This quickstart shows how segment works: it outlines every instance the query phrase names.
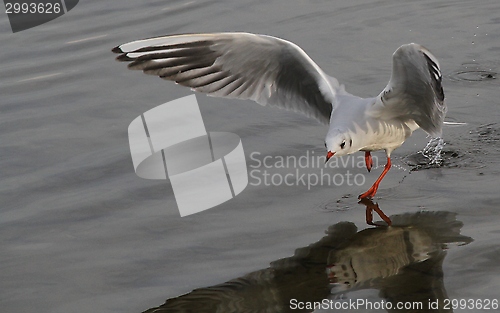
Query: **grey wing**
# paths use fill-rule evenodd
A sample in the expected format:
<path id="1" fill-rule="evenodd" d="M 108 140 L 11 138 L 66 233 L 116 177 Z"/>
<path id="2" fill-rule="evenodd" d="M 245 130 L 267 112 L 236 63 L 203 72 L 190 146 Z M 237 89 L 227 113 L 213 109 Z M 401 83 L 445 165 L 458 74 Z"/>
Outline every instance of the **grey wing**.
<path id="1" fill-rule="evenodd" d="M 301 48 L 290 42 L 275 37 L 245 33 L 215 33 L 213 34 L 190 34 L 159 37 L 126 43 L 114 48 L 113 52 L 122 54 L 116 60 L 131 62 L 128 68 L 143 71 L 147 74 L 155 75 L 212 96 L 253 100 L 261 104 L 279 107 L 302 113 L 324 123 L 328 123 L 332 109 L 336 104 L 336 92 L 341 88 L 336 80 L 328 77 L 310 58 Z"/>
<path id="2" fill-rule="evenodd" d="M 396 50 L 393 56 L 393 68 L 391 78 L 387 86 L 379 96 L 380 102 L 375 106 L 374 110 L 379 117 L 383 119 L 390 119 L 395 118 L 403 120 L 412 120 L 425 131 L 434 137 L 438 137 L 441 135 L 444 118 L 447 110 L 442 85 L 442 77 L 438 61 L 427 49 L 417 44 L 412 43 L 402 46 Z"/>

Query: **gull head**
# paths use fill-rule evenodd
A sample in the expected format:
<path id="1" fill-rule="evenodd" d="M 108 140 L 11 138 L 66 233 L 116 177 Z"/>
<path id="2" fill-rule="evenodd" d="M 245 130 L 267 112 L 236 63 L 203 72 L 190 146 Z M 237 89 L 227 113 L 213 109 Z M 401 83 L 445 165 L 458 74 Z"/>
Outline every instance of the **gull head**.
<path id="1" fill-rule="evenodd" d="M 352 138 L 349 132 L 338 129 L 333 129 L 328 132 L 325 141 L 325 145 L 327 152 L 325 164 L 332 156 L 341 156 L 349 154 L 355 152 L 352 148 L 353 144 Z"/>

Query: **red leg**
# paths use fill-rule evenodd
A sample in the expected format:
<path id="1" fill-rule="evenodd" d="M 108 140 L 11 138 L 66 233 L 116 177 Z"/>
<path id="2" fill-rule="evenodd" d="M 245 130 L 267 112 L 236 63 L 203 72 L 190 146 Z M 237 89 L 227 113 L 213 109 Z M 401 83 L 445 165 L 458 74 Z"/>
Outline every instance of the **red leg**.
<path id="1" fill-rule="evenodd" d="M 369 225 L 378 226 L 382 226 L 373 222 L 373 211 L 374 211 L 386 222 L 388 226 L 392 226 L 392 222 L 390 218 L 386 215 L 384 213 L 380 208 L 378 204 L 379 203 L 373 203 L 373 201 L 369 199 L 365 198 L 364 198 L 359 201 L 359 204 L 362 204 L 366 206 L 366 223 Z"/>
<path id="2" fill-rule="evenodd" d="M 382 173 L 369 190 L 362 194 L 358 197 L 359 199 L 366 198 L 373 198 L 375 195 L 378 189 L 380 183 L 391 167 L 391 160 L 389 156 L 387 159 L 387 164 L 386 164 Z"/>
<path id="3" fill-rule="evenodd" d="M 380 217 L 383 220 L 390 226 L 392 225 L 392 221 L 379 207 L 377 203 L 373 209 Z"/>
<path id="4" fill-rule="evenodd" d="M 373 161 L 372 157 L 370 153 L 370 151 L 365 151 L 365 161 L 366 167 L 368 171 L 369 172 L 370 172 L 373 165 Z"/>
<path id="5" fill-rule="evenodd" d="M 374 208 L 369 205 L 366 205 L 366 223 L 369 225 L 374 225 L 373 220 L 373 212 L 372 214 L 373 209 Z"/>

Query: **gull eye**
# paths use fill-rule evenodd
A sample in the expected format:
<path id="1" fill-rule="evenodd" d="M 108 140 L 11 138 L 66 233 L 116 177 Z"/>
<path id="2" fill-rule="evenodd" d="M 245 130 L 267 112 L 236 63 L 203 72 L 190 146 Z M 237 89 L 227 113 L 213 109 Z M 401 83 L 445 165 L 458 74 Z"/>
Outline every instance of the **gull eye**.
<path id="1" fill-rule="evenodd" d="M 343 149 L 344 149 L 346 142 L 344 141 L 346 140 L 342 141 L 341 145 L 340 143 L 340 148 Z"/>

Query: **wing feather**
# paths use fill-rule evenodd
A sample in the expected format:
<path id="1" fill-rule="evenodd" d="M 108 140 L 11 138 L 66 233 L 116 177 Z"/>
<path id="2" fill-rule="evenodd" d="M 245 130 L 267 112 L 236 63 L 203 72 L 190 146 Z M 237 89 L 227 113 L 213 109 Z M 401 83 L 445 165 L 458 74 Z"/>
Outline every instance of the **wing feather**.
<path id="1" fill-rule="evenodd" d="M 438 61 L 426 48 L 416 44 L 406 44 L 397 49 L 393 56 L 393 69 L 391 78 L 387 86 L 379 96 L 380 101 L 375 106 L 374 111 L 379 118 L 386 119 L 400 119 L 406 121 L 412 120 L 426 132 L 435 137 L 441 136 L 443 122 L 447 110 L 445 102 L 445 98 L 442 86 L 442 76 Z"/>
<path id="2" fill-rule="evenodd" d="M 229 98 L 250 99 L 264 105 L 274 106 L 299 112 L 315 118 L 324 123 L 328 123 L 333 108 L 337 106 L 336 97 L 337 92 L 345 92 L 334 78 L 328 77 L 300 47 L 288 41 L 270 36 L 245 33 L 216 33 L 210 34 L 175 35 L 135 41 L 118 46 L 112 51 L 119 54 L 117 60 L 131 63 L 127 66 L 133 70 L 141 70 L 150 75 L 156 75 L 162 78 L 210 95 Z"/>

